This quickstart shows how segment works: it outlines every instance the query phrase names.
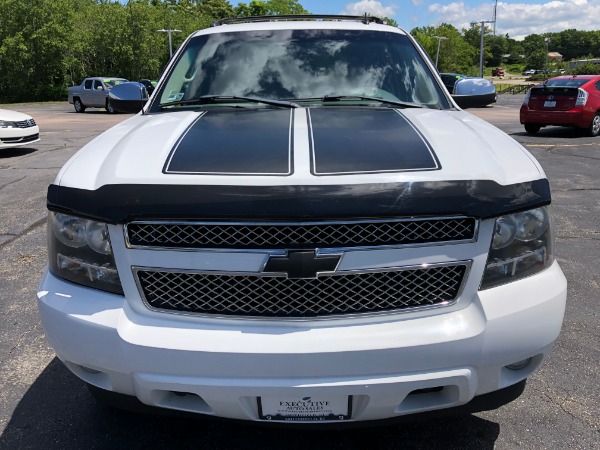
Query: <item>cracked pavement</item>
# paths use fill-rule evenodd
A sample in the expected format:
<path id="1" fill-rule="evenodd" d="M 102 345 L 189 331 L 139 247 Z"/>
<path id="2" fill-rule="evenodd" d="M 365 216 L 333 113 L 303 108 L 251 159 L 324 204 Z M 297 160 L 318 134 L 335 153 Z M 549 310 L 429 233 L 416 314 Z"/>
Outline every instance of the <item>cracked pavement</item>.
<path id="1" fill-rule="evenodd" d="M 244 424 L 165 416 L 151 416 L 107 409 L 96 404 L 81 382 L 66 370 L 46 343 L 37 315 L 36 290 L 46 264 L 46 189 L 68 158 L 100 132 L 125 119 L 129 115 L 110 115 L 99 109 L 76 115 L 67 103 L 50 103 L 3 106 L 32 115 L 40 125 L 42 141 L 32 146 L 0 151 L 0 449 L 73 449 L 88 448 L 303 449 L 307 447 L 351 450 L 412 448 L 419 449 L 599 449 L 600 445 L 600 273 L 600 138 L 590 138 L 574 130 L 555 128 L 542 129 L 536 136 L 527 135 L 517 119 L 522 97 L 503 94 L 495 106 L 469 111 L 499 127 L 525 146 L 541 163 L 550 180 L 557 225 L 556 253 L 569 282 L 569 297 L 563 330 L 551 356 L 530 379 L 523 395 L 515 401 L 497 410 L 467 416 L 446 418 L 386 427 L 340 431 L 295 431 L 267 428 Z"/>

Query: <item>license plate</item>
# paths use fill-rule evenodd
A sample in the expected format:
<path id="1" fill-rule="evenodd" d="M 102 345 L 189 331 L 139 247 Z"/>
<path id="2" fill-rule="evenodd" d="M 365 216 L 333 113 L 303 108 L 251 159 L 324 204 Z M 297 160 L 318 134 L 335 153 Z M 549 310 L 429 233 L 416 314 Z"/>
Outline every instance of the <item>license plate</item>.
<path id="1" fill-rule="evenodd" d="M 548 108 L 552 107 L 556 107 L 556 101 L 545 101 L 544 103 L 544 107 L 548 107 Z"/>
<path id="2" fill-rule="evenodd" d="M 306 396 L 302 397 L 259 397 L 258 401 L 259 415 L 260 419 L 270 421 L 339 421 L 348 420 L 351 415 L 351 396 Z"/>

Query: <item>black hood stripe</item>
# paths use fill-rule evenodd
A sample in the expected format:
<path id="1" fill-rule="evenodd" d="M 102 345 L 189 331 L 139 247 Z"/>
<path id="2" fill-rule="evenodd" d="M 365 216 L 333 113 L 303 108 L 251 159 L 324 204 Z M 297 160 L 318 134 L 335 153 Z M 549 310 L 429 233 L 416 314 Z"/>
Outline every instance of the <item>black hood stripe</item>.
<path id="1" fill-rule="evenodd" d="M 338 175 L 439 170 L 441 166 L 431 146 L 424 137 L 408 119 L 401 112 L 391 109 L 368 108 L 352 109 L 346 107 L 342 112 L 341 108 L 328 107 L 307 109 L 310 137 L 312 174 L 317 175 Z"/>
<path id="2" fill-rule="evenodd" d="M 290 176 L 293 172 L 293 146 L 292 142 L 293 120 L 293 110 L 268 110 L 228 111 L 212 111 L 204 113 L 195 120 L 182 135 L 173 148 L 162 171 L 166 174 L 225 175 Z"/>
<path id="3" fill-rule="evenodd" d="M 416 182 L 345 185 L 233 186 L 191 185 L 105 185 L 94 191 L 51 185 L 48 190 L 48 208 L 111 223 L 122 223 L 136 219 L 245 220 L 302 220 L 454 215 L 488 218 L 546 205 L 551 201 L 549 184 L 546 178 L 534 181 L 503 186 L 489 180 L 471 181 Z"/>

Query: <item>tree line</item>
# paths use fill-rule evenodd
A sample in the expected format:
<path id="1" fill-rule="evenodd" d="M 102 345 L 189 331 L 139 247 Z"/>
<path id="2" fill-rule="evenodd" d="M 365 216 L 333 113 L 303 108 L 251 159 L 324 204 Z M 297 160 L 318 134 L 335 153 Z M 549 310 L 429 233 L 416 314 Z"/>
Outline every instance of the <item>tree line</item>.
<path id="1" fill-rule="evenodd" d="M 548 52 L 557 52 L 563 56 L 563 61 L 599 57 L 600 45 L 600 31 L 581 31 L 570 29 L 555 33 L 532 34 L 519 41 L 511 38 L 507 35 L 494 35 L 491 28 L 484 27 L 484 67 L 496 67 L 504 65 L 520 65 L 527 68 L 542 70 L 548 68 Z M 435 36 L 448 38 L 440 42 L 440 47 L 438 67 L 441 72 L 450 72 L 463 73 L 469 75 L 477 75 L 479 67 L 481 31 L 480 24 L 476 23 L 469 28 L 460 31 L 451 25 L 443 24 L 437 27 L 430 26 L 414 28 L 411 33 L 430 55 L 435 58 L 437 51 L 438 40 Z M 555 65 L 559 68 L 564 68 L 568 64 L 564 63 Z"/>
<path id="2" fill-rule="evenodd" d="M 177 48 L 191 32 L 210 26 L 215 21 L 227 17 L 282 14 L 308 14 L 298 0 L 254 0 L 234 6 L 226 0 L 30 0 L 0 0 L 0 102 L 64 100 L 67 87 L 79 83 L 87 76 L 117 76 L 135 80 L 143 78 L 156 79 L 169 59 L 168 37 L 156 30 L 182 30 L 172 34 L 173 48 Z M 497 66 L 503 64 L 525 64 L 532 68 L 544 68 L 547 50 L 560 52 L 567 59 L 591 56 L 600 48 L 600 31 L 587 31 L 567 30 L 562 32 L 528 36 L 521 42 L 506 36 L 493 36 L 490 29 L 486 29 L 485 46 L 485 66 Z M 410 31 L 434 60 L 437 50 L 438 36 L 448 38 L 440 43 L 439 66 L 440 71 L 476 74 L 478 66 L 480 30 L 478 24 L 460 31 L 451 25 L 443 24 L 437 27 L 419 27 Z M 397 25 L 394 21 L 387 19 L 391 25 Z"/>

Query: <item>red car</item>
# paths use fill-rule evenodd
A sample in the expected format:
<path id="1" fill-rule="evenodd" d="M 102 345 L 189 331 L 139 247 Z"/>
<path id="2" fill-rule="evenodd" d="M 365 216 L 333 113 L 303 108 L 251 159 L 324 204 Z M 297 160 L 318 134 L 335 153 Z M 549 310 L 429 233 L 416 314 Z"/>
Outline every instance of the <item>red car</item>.
<path id="1" fill-rule="evenodd" d="M 590 136 L 598 136 L 600 132 L 600 75 L 578 75 L 574 76 L 561 76 L 550 79 L 544 83 L 533 87 L 526 95 L 520 110 L 520 123 L 523 124 L 527 133 L 534 134 L 538 132 L 540 128 L 550 125 L 565 126 L 587 129 Z"/>
<path id="2" fill-rule="evenodd" d="M 502 77 L 506 74 L 505 73 L 503 68 L 495 68 L 497 69 L 492 69 L 492 76 L 501 77 Z"/>

